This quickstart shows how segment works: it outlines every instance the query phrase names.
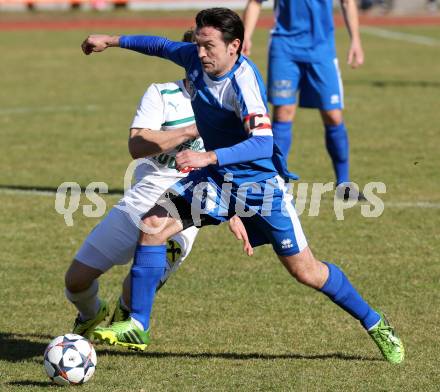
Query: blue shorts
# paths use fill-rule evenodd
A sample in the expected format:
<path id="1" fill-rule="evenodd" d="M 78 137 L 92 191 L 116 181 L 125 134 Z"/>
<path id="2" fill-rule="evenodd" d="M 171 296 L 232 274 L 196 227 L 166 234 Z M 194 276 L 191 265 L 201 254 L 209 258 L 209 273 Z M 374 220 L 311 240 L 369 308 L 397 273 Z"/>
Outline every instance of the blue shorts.
<path id="1" fill-rule="evenodd" d="M 209 224 L 218 224 L 230 219 L 233 215 L 238 215 L 245 225 L 251 245 L 254 247 L 270 243 L 278 256 L 289 256 L 299 253 L 308 245 L 293 204 L 293 197 L 287 193 L 284 181 L 279 175 L 264 182 L 245 183 L 229 192 L 226 183 L 222 184 L 210 174 L 209 170 L 203 169 L 194 171 L 174 185 L 171 189 L 172 194 L 171 198 L 182 221 L 185 229 L 192 225 L 199 227 Z"/>
<path id="2" fill-rule="evenodd" d="M 299 106 L 307 108 L 316 108 L 327 111 L 337 109 L 343 109 L 343 87 L 337 58 L 329 57 L 325 57 L 319 62 L 304 62 L 295 60 L 288 47 L 283 41 L 287 37 L 273 37 L 270 46 L 268 64 L 268 94 L 269 102 L 276 106 L 293 104 L 297 104 L 297 96 L 299 93 Z"/>

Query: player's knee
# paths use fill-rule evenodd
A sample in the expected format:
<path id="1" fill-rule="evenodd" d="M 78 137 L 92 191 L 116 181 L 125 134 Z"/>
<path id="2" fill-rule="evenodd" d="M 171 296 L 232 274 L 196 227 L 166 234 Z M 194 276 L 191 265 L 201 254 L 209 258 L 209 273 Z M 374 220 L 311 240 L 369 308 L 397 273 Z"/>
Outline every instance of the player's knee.
<path id="1" fill-rule="evenodd" d="M 285 122 L 292 121 L 294 117 L 296 108 L 296 105 L 282 105 L 280 106 L 274 106 L 273 113 L 274 121 Z"/>
<path id="2" fill-rule="evenodd" d="M 343 121 L 342 111 L 340 110 L 333 110 L 329 111 L 321 111 L 321 115 L 324 123 L 325 125 L 336 126 L 340 125 Z"/>
<path id="3" fill-rule="evenodd" d="M 289 272 L 298 282 L 311 287 L 318 288 L 322 287 L 322 279 L 323 281 L 322 272 L 322 263 L 314 258 L 312 253 L 308 247 L 301 252 L 293 256 L 285 258 L 281 258 L 281 260 Z"/>
<path id="4" fill-rule="evenodd" d="M 164 221 L 163 218 L 159 217 L 155 215 L 151 215 L 143 218 L 142 222 L 143 224 L 140 231 L 139 238 L 139 243 L 142 244 L 151 244 L 149 245 L 161 244 L 166 241 L 166 237 L 163 232 Z"/>
<path id="5" fill-rule="evenodd" d="M 313 286 L 314 279 L 314 275 L 312 271 L 305 266 L 298 266 L 292 271 L 291 272 L 292 276 L 300 283 L 304 284 L 308 286 Z"/>
<path id="6" fill-rule="evenodd" d="M 87 266 L 81 263 L 76 260 L 74 260 L 67 271 L 65 275 L 65 286 L 67 290 L 73 293 L 81 292 L 89 288 L 95 279 L 96 279 L 100 276 L 102 272 L 96 269 Z"/>

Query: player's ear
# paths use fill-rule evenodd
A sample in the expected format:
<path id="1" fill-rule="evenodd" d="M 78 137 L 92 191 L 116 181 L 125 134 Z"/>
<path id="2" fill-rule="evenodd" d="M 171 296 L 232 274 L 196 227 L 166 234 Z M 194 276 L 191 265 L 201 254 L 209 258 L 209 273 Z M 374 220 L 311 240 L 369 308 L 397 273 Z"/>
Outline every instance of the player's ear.
<path id="1" fill-rule="evenodd" d="M 239 49 L 241 45 L 241 41 L 237 38 L 230 42 L 228 46 L 229 46 L 230 54 L 232 56 L 237 54 Z"/>

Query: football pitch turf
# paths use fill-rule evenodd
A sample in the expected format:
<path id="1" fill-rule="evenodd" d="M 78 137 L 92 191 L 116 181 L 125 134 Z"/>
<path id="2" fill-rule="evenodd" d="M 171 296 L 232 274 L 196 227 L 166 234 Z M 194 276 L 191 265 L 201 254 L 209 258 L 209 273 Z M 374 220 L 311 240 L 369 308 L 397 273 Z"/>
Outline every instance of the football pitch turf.
<path id="1" fill-rule="evenodd" d="M 396 366 L 385 363 L 376 347 L 359 324 L 320 294 L 293 281 L 267 246 L 257 249 L 253 258 L 245 257 L 225 226 L 202 229 L 189 258 L 157 295 L 152 320 L 152 343 L 145 353 L 136 353 L 113 347 L 97 346 L 98 364 L 93 380 L 79 388 L 86 391 L 439 391 L 440 273 L 439 247 L 440 235 L 440 109 L 440 33 L 437 27 L 381 27 L 380 29 L 402 33 L 400 41 L 367 33 L 362 36 L 367 60 L 361 69 L 353 71 L 344 64 L 348 41 L 346 32 L 338 28 L 336 35 L 345 91 L 345 120 L 350 133 L 352 178 L 361 186 L 375 180 L 386 184 L 385 211 L 379 218 L 363 218 L 359 205 L 345 212 L 345 221 L 336 221 L 331 194 L 324 196 L 318 217 L 308 216 L 308 207 L 300 217 L 308 240 L 317 257 L 340 264 L 360 292 L 374 306 L 385 311 L 406 346 L 406 362 Z M 69 332 L 76 313 L 63 294 L 63 277 L 73 255 L 99 218 L 86 218 L 81 207 L 91 202 L 83 197 L 69 228 L 54 208 L 55 196 L 52 192 L 24 191 L 18 188 L 55 189 L 64 181 L 74 181 L 85 187 L 93 181 L 104 181 L 115 193 L 123 188 L 123 177 L 130 160 L 127 150 L 128 128 L 141 95 L 149 84 L 183 78 L 182 70 L 168 62 L 116 49 L 88 57 L 81 54 L 80 43 L 91 30 L 0 32 L 1 59 L 0 130 L 0 249 L 0 391 L 54 390 L 41 365 L 45 346 L 53 337 Z M 307 183 L 333 181 L 333 173 L 325 149 L 322 126 L 317 111 L 299 110 L 295 127 L 295 140 L 288 165 Z M 102 297 L 114 302 L 127 267 L 117 267 L 100 279 Z M 257 30 L 252 57 L 265 75 L 267 31 Z M 178 40 L 182 29 L 131 30 L 127 33 L 162 34 Z M 409 36 L 429 37 L 435 43 L 431 46 L 404 40 Z M 108 209 L 119 199 L 116 195 L 103 195 Z M 102 29 L 98 32 L 120 33 L 124 31 Z"/>

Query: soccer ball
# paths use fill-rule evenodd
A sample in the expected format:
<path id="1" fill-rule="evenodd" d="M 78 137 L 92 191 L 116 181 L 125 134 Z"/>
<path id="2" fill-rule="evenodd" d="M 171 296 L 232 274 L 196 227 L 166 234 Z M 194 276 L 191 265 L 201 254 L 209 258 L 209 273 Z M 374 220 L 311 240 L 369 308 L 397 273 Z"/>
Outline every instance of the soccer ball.
<path id="1" fill-rule="evenodd" d="M 44 366 L 47 374 L 52 381 L 60 385 L 73 385 L 85 383 L 91 378 L 94 373 L 97 362 L 96 353 L 92 345 L 88 340 L 81 336 L 76 334 L 65 334 L 67 335 L 57 337 L 49 343 L 44 353 Z"/>

